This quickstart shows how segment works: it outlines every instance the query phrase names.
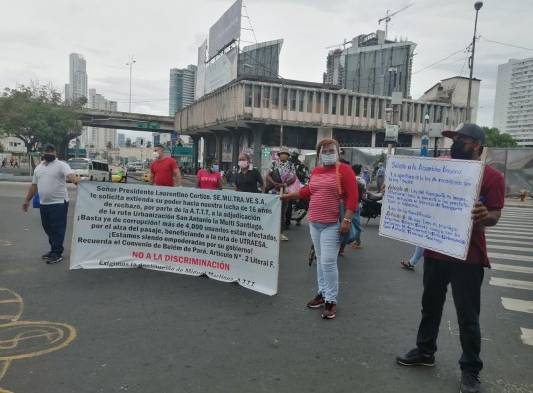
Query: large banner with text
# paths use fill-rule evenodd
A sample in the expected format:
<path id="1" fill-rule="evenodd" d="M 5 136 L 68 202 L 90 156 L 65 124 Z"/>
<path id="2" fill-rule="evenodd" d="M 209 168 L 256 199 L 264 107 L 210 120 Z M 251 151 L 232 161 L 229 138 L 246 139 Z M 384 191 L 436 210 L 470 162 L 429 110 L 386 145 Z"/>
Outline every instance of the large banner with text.
<path id="1" fill-rule="evenodd" d="M 463 260 L 467 257 L 472 229 L 471 211 L 478 197 L 483 171 L 483 162 L 473 161 L 404 156 L 389 156 L 387 160 L 385 179 L 386 188 L 383 200 L 379 233 L 384 236 L 409 243 Z"/>
<path id="2" fill-rule="evenodd" d="M 162 187 L 139 184 L 121 184 L 84 182 L 79 185 L 74 220 L 70 269 L 129 268 L 143 268 L 198 276 L 204 274 L 213 279 L 228 282 L 237 282 L 244 287 L 270 295 L 277 294 L 281 204 L 278 196 L 263 194 L 240 193 L 232 191 L 217 191 L 180 187 Z"/>

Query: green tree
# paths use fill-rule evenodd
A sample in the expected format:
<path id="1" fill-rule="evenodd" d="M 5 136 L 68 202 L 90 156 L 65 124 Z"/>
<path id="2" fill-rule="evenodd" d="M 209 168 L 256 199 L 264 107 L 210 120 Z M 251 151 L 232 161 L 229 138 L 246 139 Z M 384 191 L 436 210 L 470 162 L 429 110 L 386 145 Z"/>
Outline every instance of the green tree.
<path id="1" fill-rule="evenodd" d="M 76 110 L 80 109 L 86 102 L 85 98 L 72 103 L 64 103 L 60 93 L 50 86 L 42 85 L 34 85 L 32 86 L 21 86 L 14 89 L 6 88 L 0 98 L 0 128 L 4 134 L 18 138 L 24 143 L 28 155 L 37 150 L 39 144 L 48 143 L 55 144 L 60 158 L 66 158 L 69 141 L 80 135 L 81 125 L 77 120 Z"/>
<path id="2" fill-rule="evenodd" d="M 125 146 L 129 148 L 130 146 L 131 148 L 132 144 L 131 138 L 127 138 L 125 142 Z"/>
<path id="3" fill-rule="evenodd" d="M 500 133 L 500 131 L 496 128 L 482 127 L 486 135 L 486 141 L 485 145 L 488 147 L 506 148 L 511 147 L 516 147 L 517 145 L 516 141 L 508 134 L 504 133 Z"/>
<path id="4" fill-rule="evenodd" d="M 149 148 L 151 148 L 152 147 L 152 143 L 153 142 L 149 141 L 146 143 L 146 147 Z"/>

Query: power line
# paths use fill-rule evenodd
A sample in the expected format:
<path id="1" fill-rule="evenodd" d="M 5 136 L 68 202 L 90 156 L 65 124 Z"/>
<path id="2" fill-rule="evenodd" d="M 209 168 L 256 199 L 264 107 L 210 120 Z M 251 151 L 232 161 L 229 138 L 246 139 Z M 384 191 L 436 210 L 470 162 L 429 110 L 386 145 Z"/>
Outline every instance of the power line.
<path id="1" fill-rule="evenodd" d="M 506 43 L 501 42 L 493 40 L 491 40 L 485 37 L 481 36 L 480 36 L 483 40 L 488 42 L 495 43 L 501 45 L 515 48 L 529 51 L 533 51 L 533 48 L 524 47 Z"/>
<path id="2" fill-rule="evenodd" d="M 413 72 L 412 74 L 416 74 L 426 70 L 435 66 L 462 52 L 464 52 L 468 47 L 469 46 L 466 47 L 461 49 L 457 51 L 452 53 L 444 58 L 441 59 L 423 68 Z"/>

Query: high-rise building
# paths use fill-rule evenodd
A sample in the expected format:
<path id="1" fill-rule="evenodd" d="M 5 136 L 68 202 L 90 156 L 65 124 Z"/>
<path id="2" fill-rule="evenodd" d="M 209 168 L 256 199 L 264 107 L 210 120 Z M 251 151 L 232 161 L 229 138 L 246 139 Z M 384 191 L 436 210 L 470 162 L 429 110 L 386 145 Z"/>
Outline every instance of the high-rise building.
<path id="1" fill-rule="evenodd" d="M 385 96 L 391 96 L 393 92 L 398 91 L 402 92 L 404 97 L 410 97 L 412 65 L 412 60 L 416 44 L 409 41 L 394 41 L 386 40 L 385 31 L 379 30 L 375 33 L 356 36 L 349 42 L 344 45 L 344 49 L 337 49 L 329 52 L 327 60 L 327 70 L 324 74 L 324 83 L 337 85 L 356 92 Z"/>
<path id="2" fill-rule="evenodd" d="M 501 131 L 510 134 L 519 146 L 533 146 L 533 58 L 523 59 L 524 60 L 511 59 L 506 63 L 498 66 L 498 70 L 493 125 Z"/>
<path id="3" fill-rule="evenodd" d="M 169 99 L 169 115 L 174 116 L 176 112 L 182 109 L 194 101 L 195 86 L 196 78 L 197 66 L 193 65 L 189 65 L 187 68 L 179 69 L 174 68 L 170 70 Z"/>
<path id="4" fill-rule="evenodd" d="M 71 53 L 69 57 L 69 83 L 65 85 L 65 101 L 73 101 L 83 97 L 88 98 L 87 89 L 87 80 L 86 61 L 83 55 L 75 53 Z"/>
<path id="5" fill-rule="evenodd" d="M 95 127 L 88 127 L 82 131 L 81 140 L 81 146 L 88 148 L 92 148 L 98 150 L 103 150 L 110 146 L 115 147 L 117 138 L 117 133 L 116 129 L 111 129 Z M 117 102 L 108 100 L 100 94 L 97 94 L 95 89 L 89 89 L 89 96 L 87 106 L 91 109 L 95 109 L 113 111 L 117 111 Z"/>
<path id="6" fill-rule="evenodd" d="M 117 136 L 117 145 L 120 146 L 125 146 L 125 142 L 126 138 L 124 133 L 118 133 Z"/>

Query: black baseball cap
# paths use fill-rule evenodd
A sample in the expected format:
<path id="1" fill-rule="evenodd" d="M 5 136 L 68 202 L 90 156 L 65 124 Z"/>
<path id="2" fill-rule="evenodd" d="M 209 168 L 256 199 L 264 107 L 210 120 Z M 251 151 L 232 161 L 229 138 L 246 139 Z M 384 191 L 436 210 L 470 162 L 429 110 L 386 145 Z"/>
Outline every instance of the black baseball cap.
<path id="1" fill-rule="evenodd" d="M 485 133 L 481 127 L 476 124 L 472 123 L 461 123 L 456 129 L 455 131 L 447 130 L 442 132 L 443 136 L 453 139 L 456 135 L 463 135 L 473 139 L 479 140 L 483 146 L 485 142 Z"/>
<path id="2" fill-rule="evenodd" d="M 44 152 L 55 152 L 56 150 L 54 145 L 50 143 L 48 143 L 43 145 L 42 150 Z"/>

